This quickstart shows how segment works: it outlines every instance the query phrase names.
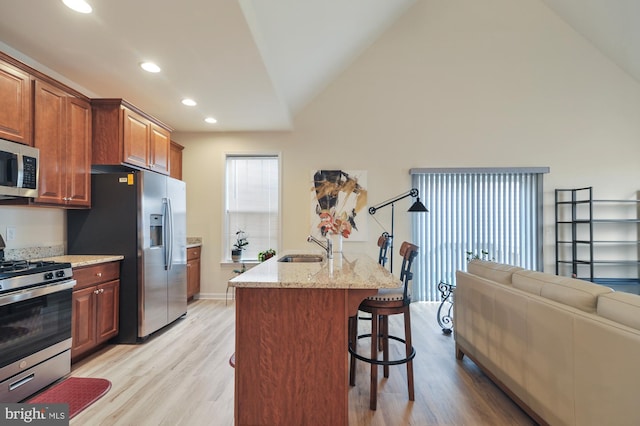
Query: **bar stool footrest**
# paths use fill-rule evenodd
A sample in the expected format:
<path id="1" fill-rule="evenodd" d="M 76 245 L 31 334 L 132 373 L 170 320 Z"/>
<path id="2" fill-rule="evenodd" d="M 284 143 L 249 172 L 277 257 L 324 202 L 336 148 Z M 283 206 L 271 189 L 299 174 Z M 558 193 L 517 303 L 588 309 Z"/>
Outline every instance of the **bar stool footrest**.
<path id="1" fill-rule="evenodd" d="M 348 350 L 351 355 L 360 360 L 371 364 L 382 365 L 397 365 L 404 364 L 414 359 L 416 354 L 415 348 L 412 345 L 410 355 L 405 358 L 394 360 L 384 360 L 372 359 L 359 354 L 349 344 Z M 406 344 L 406 340 L 396 336 L 389 335 L 388 338 L 401 342 Z M 367 334 L 358 335 L 357 339 L 367 338 L 371 338 L 371 333 Z M 384 337 L 380 335 L 379 337 Z"/>

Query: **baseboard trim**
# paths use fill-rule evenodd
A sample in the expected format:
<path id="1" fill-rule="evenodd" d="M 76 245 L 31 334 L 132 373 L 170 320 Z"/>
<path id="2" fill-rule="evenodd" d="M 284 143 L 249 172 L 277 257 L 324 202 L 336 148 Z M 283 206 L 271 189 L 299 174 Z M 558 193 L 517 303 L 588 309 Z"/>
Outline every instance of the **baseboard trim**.
<path id="1" fill-rule="evenodd" d="M 219 300 L 223 301 L 227 300 L 230 301 L 234 300 L 234 295 L 233 290 L 229 289 L 228 295 L 224 293 L 200 293 L 194 296 L 194 299 Z"/>

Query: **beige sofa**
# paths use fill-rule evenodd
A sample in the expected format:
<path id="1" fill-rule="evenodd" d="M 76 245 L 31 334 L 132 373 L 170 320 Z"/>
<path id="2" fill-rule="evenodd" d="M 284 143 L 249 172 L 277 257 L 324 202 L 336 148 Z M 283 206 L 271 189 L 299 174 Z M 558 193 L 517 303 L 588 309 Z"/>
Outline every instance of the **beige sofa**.
<path id="1" fill-rule="evenodd" d="M 461 360 L 465 354 L 484 370 L 486 374 L 539 423 L 555 425 L 640 425 L 640 296 L 628 293 L 616 292 L 609 288 L 588 282 L 486 261 L 474 260 L 469 263 L 468 272 L 458 271 L 455 292 L 454 325 L 457 358 Z"/>

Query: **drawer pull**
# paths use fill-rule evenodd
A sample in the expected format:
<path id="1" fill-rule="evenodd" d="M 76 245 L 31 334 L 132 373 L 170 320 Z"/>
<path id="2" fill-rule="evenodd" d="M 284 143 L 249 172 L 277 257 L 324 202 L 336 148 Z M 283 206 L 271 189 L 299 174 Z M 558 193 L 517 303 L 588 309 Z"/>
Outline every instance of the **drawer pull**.
<path id="1" fill-rule="evenodd" d="M 102 272 L 99 272 L 97 273 L 96 274 L 97 277 L 102 277 Z"/>
<path id="2" fill-rule="evenodd" d="M 35 375 L 35 373 L 31 373 L 31 374 L 9 385 L 9 391 L 12 391 L 29 382 L 34 379 Z"/>

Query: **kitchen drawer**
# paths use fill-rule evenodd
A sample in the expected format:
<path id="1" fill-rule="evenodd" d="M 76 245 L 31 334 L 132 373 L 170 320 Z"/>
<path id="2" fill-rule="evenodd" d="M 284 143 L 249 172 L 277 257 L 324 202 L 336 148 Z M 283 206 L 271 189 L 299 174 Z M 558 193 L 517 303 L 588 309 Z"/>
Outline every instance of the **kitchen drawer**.
<path id="1" fill-rule="evenodd" d="M 200 247 L 193 247 L 191 248 L 187 248 L 187 261 L 192 260 L 194 260 L 200 258 Z"/>
<path id="2" fill-rule="evenodd" d="M 76 268 L 73 269 L 73 277 L 76 279 L 77 283 L 73 290 L 81 289 L 89 286 L 108 281 L 119 279 L 120 271 L 120 261 L 116 262 L 110 262 Z"/>

